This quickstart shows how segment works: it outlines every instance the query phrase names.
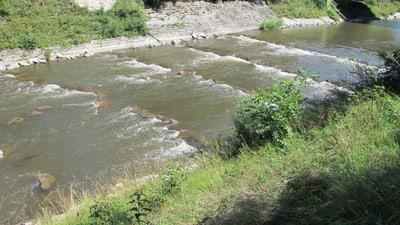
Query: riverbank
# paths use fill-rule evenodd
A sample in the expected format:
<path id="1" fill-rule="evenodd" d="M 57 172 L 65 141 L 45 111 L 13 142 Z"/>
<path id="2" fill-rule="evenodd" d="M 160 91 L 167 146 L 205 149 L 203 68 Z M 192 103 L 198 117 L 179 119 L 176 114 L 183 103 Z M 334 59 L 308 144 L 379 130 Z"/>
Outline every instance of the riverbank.
<path id="1" fill-rule="evenodd" d="M 128 38 L 124 37 L 101 40 L 94 40 L 88 43 L 74 46 L 64 49 L 60 47 L 54 47 L 48 48 L 47 53 L 51 53 L 48 59 L 51 61 L 58 60 L 66 60 L 78 57 L 87 57 L 94 54 L 122 49 L 144 47 L 151 47 L 169 44 L 177 44 L 199 38 L 207 38 L 215 36 L 246 31 L 254 29 L 258 29 L 262 22 L 267 19 L 272 20 L 278 19 L 274 12 L 263 2 L 254 2 L 240 1 L 213 3 L 199 1 L 195 2 L 176 2 L 175 5 L 170 2 L 166 2 L 159 11 L 147 9 L 147 25 L 150 31 L 150 35 L 133 38 Z M 32 51 L 28 51 L 19 49 L 5 50 L 0 52 L 0 72 L 11 70 L 24 66 L 41 63 L 46 63 L 45 51 L 41 49 L 36 49 Z M 326 24 L 334 24 L 335 21 L 327 17 L 320 19 L 292 19 L 282 18 L 283 22 L 282 28 L 287 28 L 311 26 Z"/>

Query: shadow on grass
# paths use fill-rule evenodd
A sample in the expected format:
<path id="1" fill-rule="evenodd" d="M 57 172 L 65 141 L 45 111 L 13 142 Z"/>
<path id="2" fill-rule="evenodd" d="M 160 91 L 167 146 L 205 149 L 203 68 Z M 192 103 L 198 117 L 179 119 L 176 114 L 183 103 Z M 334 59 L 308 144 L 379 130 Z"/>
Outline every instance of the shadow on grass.
<path id="1" fill-rule="evenodd" d="M 220 208 L 215 216 L 203 218 L 197 225 L 252 225 L 261 224 L 265 219 L 265 215 L 269 210 L 268 204 L 265 203 L 262 198 L 253 196 L 247 198 L 239 199 L 233 207 L 227 207 L 225 206 Z"/>
<path id="2" fill-rule="evenodd" d="M 400 167 L 387 168 L 382 171 L 369 171 L 364 174 L 338 178 L 338 179 L 319 174 L 316 175 L 306 174 L 301 175 L 288 182 L 286 189 L 280 198 L 279 205 L 270 220 L 263 223 L 263 225 L 288 224 L 304 225 L 337 224 L 400 224 Z"/>
<path id="3" fill-rule="evenodd" d="M 290 225 L 305 225 L 338 224 L 342 225 L 353 224 L 377 225 L 378 224 L 400 224 L 400 167 L 387 168 L 382 171 L 369 171 L 363 174 L 356 176 L 355 175 L 336 179 L 323 174 L 310 174 L 310 173 L 299 175 L 288 182 L 286 187 L 279 197 L 277 201 L 269 201 L 261 197 L 252 197 L 245 199 L 240 199 L 231 207 L 220 207 L 215 216 L 205 218 L 197 224 L 200 225 Z"/>

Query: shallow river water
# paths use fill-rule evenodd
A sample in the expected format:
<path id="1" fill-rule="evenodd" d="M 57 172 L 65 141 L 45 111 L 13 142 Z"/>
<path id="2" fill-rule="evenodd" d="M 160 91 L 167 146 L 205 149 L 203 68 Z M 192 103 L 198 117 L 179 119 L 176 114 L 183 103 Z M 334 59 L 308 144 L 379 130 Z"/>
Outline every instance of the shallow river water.
<path id="1" fill-rule="evenodd" d="M 361 79 L 353 72 L 359 64 L 382 65 L 382 61 L 377 54 L 378 50 L 389 51 L 400 48 L 400 21 L 375 21 L 369 24 L 345 23 L 335 25 L 262 32 L 257 30 L 210 39 L 193 41 L 189 46 L 168 46 L 132 49 L 96 55 L 92 57 L 25 67 L 7 74 L 0 74 L 0 224 L 13 224 L 31 217 L 37 211 L 37 206 L 49 191 L 42 191 L 35 176 L 40 173 L 49 173 L 57 177 L 57 185 L 66 186 L 72 182 L 83 182 L 147 163 L 177 157 L 191 156 L 198 150 L 191 140 L 206 141 L 232 133 L 231 113 L 237 101 L 241 99 L 250 91 L 273 85 L 280 79 L 292 79 L 299 68 L 340 84 L 350 85 Z M 309 89 L 307 95 L 313 96 L 323 88 L 317 85 L 313 89 Z"/>

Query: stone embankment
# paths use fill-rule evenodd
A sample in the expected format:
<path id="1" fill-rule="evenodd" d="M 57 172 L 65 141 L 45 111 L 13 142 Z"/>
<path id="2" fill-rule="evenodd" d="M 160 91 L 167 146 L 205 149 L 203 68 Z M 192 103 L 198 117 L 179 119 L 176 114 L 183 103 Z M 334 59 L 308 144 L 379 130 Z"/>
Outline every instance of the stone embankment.
<path id="1" fill-rule="evenodd" d="M 201 1 L 195 1 L 193 2 L 177 2 L 174 4 L 167 2 L 157 11 L 151 9 L 147 9 L 147 24 L 150 30 L 150 35 L 134 38 L 118 38 L 102 40 L 95 40 L 88 43 L 71 47 L 67 49 L 63 49 L 59 47 L 54 47 L 50 48 L 51 54 L 50 60 L 60 60 L 71 59 L 77 57 L 86 57 L 96 53 L 105 52 L 121 49 L 172 44 L 176 44 L 181 42 L 199 38 L 205 38 L 213 36 L 245 31 L 258 28 L 263 21 L 267 19 L 278 19 L 273 11 L 262 1 L 234 1 L 215 3 L 217 4 Z M 0 72 L 39 63 L 46 63 L 43 52 L 39 49 L 29 52 L 19 49 L 0 51 Z M 310 26 L 334 23 L 334 21 L 328 18 L 318 19 L 299 19 L 291 20 L 283 18 L 284 28 L 300 26 Z M 76 0 L 78 5 L 92 9 L 97 9 L 101 8 L 110 9 L 116 0 Z"/>

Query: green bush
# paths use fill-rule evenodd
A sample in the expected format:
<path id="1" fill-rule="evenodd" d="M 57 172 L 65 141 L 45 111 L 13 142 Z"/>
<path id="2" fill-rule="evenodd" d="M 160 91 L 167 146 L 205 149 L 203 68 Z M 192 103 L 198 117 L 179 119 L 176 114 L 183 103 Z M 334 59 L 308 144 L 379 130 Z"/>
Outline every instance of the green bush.
<path id="1" fill-rule="evenodd" d="M 12 7 L 11 1 L 9 0 L 1 0 L 0 3 L 0 16 L 7 16 L 11 13 Z"/>
<path id="2" fill-rule="evenodd" d="M 267 142 L 277 143 L 279 144 L 286 135 L 291 132 L 293 125 L 291 124 L 298 122 L 301 116 L 303 107 L 299 104 L 304 96 L 300 91 L 300 87 L 306 85 L 307 78 L 300 74 L 295 80 L 281 81 L 279 86 L 275 85 L 270 89 L 266 89 L 259 91 L 256 95 L 251 95 L 239 102 L 233 117 L 234 124 L 236 131 L 237 138 L 252 147 L 265 144 Z"/>
<path id="3" fill-rule="evenodd" d="M 19 43 L 19 47 L 25 50 L 33 50 L 39 46 L 37 39 L 34 35 L 30 34 L 27 34 L 21 38 Z"/>

